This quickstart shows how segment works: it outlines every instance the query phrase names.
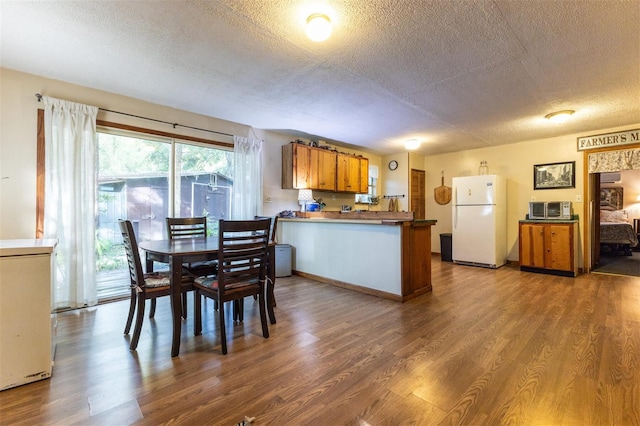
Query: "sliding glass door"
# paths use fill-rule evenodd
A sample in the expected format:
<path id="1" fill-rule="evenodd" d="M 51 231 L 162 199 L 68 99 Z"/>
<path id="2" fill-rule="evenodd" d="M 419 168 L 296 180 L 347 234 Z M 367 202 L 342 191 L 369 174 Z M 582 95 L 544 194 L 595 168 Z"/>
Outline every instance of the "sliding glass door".
<path id="1" fill-rule="evenodd" d="M 96 259 L 98 298 L 102 300 L 118 297 L 129 293 L 129 276 L 118 224 L 119 219 L 131 220 L 138 241 L 162 239 L 166 237 L 165 220 L 167 216 L 186 217 L 207 216 L 210 235 L 216 234 L 217 219 L 229 217 L 233 182 L 233 151 L 218 149 L 215 145 L 193 144 L 171 139 L 150 138 L 145 135 L 98 132 L 98 157 L 96 219 Z"/>

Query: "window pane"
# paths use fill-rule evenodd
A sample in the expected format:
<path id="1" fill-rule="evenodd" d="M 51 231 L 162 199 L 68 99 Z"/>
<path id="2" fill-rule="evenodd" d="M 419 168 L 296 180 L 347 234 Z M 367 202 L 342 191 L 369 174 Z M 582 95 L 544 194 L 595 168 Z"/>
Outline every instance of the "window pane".
<path id="1" fill-rule="evenodd" d="M 119 218 L 131 220 L 138 241 L 142 241 L 165 238 L 165 219 L 169 212 L 169 186 L 171 147 L 170 143 L 104 133 L 98 133 L 98 151 L 96 241 L 96 263 L 99 300 L 128 292 L 129 282 L 127 264 L 118 223 Z"/>
<path id="2" fill-rule="evenodd" d="M 218 218 L 229 218 L 232 192 L 233 152 L 210 146 L 182 143 L 171 140 L 162 141 L 108 133 L 98 133 L 98 180 L 96 230 L 98 296 L 100 300 L 129 294 L 129 273 L 118 223 L 119 218 L 131 220 L 138 241 L 156 240 L 166 238 L 165 220 L 166 216 L 189 217 L 204 215 L 208 217 L 208 235 L 217 235 Z M 167 265 L 155 263 L 154 270 L 167 269 Z M 172 162 L 176 177 L 172 184 Z M 175 158 L 172 159 L 172 146 L 175 146 Z"/>
<path id="3" fill-rule="evenodd" d="M 229 219 L 231 202 L 233 178 L 233 152 L 205 146 L 182 143 L 176 143 L 176 176 L 180 176 L 175 183 L 175 211 L 177 217 L 196 217 L 203 216 L 207 217 L 208 231 L 209 235 L 217 235 L 217 225 L 219 219 Z"/>

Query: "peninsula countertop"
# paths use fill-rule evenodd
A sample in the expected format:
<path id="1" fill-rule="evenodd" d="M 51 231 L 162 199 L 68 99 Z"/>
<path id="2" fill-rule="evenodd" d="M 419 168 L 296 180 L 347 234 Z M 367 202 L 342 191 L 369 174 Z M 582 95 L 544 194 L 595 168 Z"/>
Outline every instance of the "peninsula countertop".
<path id="1" fill-rule="evenodd" d="M 293 273 L 316 280 L 393 300 L 404 301 L 431 291 L 431 256 L 430 252 L 431 226 L 435 224 L 436 220 L 414 220 L 412 212 L 351 212 L 347 213 L 333 212 L 315 213 L 295 218 L 278 218 L 278 241 L 293 246 Z"/>
<path id="2" fill-rule="evenodd" d="M 414 219 L 414 212 L 398 212 L 376 211 L 352 211 L 348 212 L 334 211 L 323 211 L 319 212 L 295 212 L 296 217 L 282 217 L 277 220 L 303 220 L 311 222 L 316 222 L 349 223 L 353 224 L 358 223 L 369 224 L 392 225 L 396 225 L 407 222 L 412 222 L 413 226 L 430 226 L 435 225 L 436 220 L 422 219 Z"/>

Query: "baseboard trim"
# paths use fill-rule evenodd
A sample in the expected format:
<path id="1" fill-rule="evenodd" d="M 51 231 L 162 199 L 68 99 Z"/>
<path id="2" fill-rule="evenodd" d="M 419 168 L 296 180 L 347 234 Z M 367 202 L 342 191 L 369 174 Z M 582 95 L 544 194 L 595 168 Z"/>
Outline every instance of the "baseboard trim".
<path id="1" fill-rule="evenodd" d="M 325 277 L 307 273 L 296 270 L 292 270 L 292 274 L 339 287 L 378 297 L 389 300 L 401 302 L 417 296 L 413 295 L 408 296 L 406 299 L 399 295 L 394 294 L 357 285 L 348 283 L 341 281 L 332 279 Z"/>

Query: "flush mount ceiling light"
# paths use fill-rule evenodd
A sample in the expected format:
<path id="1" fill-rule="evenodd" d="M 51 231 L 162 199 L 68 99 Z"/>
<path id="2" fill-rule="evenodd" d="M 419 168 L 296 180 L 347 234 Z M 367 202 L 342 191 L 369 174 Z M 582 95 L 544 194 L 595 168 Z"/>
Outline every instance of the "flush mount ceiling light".
<path id="1" fill-rule="evenodd" d="M 330 19 L 327 15 L 318 13 L 310 15 L 307 19 L 306 33 L 309 38 L 313 41 L 320 42 L 328 39 L 332 32 L 332 27 Z"/>
<path id="2" fill-rule="evenodd" d="M 563 110 L 561 111 L 554 112 L 546 115 L 545 118 L 555 123 L 560 123 L 564 122 L 569 119 L 571 115 L 576 111 L 572 110 Z"/>
<path id="3" fill-rule="evenodd" d="M 417 139 L 410 139 L 405 142 L 405 148 L 408 150 L 416 150 L 420 145 L 420 141 Z"/>

